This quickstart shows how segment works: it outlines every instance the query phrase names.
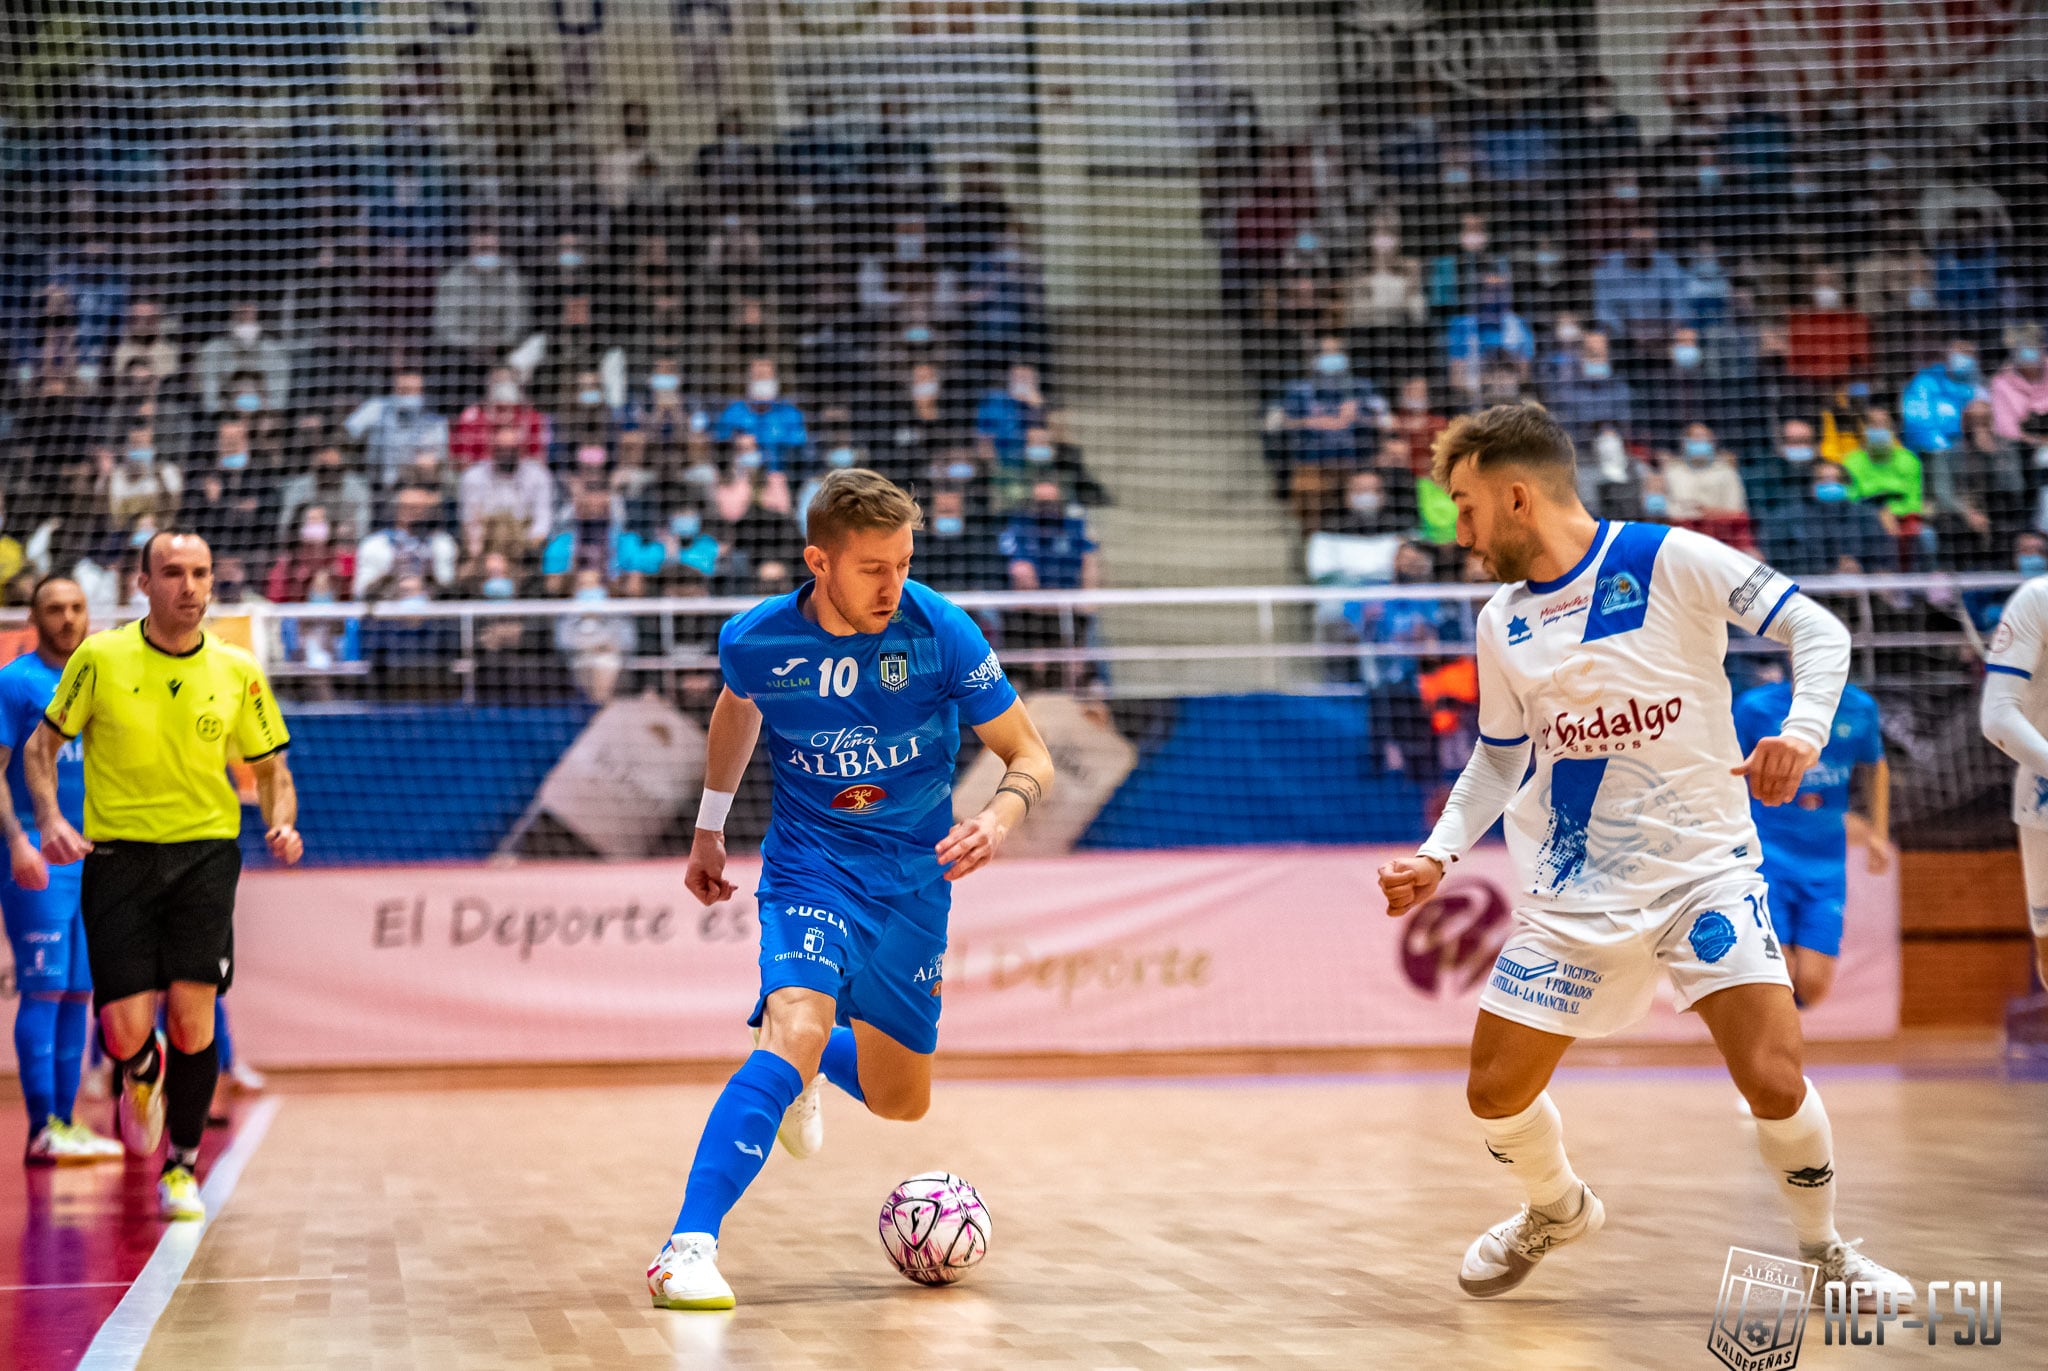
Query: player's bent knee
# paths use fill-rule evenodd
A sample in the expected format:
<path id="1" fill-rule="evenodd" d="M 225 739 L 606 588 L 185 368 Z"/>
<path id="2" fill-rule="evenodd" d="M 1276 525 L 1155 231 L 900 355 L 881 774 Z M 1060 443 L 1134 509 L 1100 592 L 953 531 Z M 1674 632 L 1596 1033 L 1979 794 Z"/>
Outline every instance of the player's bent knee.
<path id="1" fill-rule="evenodd" d="M 1518 1114 L 1530 1106 L 1541 1092 L 1540 1083 L 1531 1088 L 1527 1083 L 1475 1073 L 1468 1078 L 1467 1091 L 1468 1108 L 1475 1117 L 1486 1119 L 1503 1118 Z"/>
<path id="2" fill-rule="evenodd" d="M 868 1109 L 877 1117 L 891 1121 L 914 1122 L 923 1118 L 929 1110 L 930 1090 L 927 1086 L 911 1087 L 879 1093 L 864 1087 Z"/>

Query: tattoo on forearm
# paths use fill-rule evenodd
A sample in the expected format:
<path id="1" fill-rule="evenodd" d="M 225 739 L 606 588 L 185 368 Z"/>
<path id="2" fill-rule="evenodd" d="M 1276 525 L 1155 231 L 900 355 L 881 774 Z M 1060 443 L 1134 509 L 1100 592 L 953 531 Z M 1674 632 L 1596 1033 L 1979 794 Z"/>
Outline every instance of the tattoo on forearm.
<path id="1" fill-rule="evenodd" d="M 1018 796 L 1025 806 L 1027 815 L 1042 797 L 1042 788 L 1036 778 L 1025 772 L 1017 770 L 1009 770 L 1004 775 L 996 793 L 1008 792 Z"/>

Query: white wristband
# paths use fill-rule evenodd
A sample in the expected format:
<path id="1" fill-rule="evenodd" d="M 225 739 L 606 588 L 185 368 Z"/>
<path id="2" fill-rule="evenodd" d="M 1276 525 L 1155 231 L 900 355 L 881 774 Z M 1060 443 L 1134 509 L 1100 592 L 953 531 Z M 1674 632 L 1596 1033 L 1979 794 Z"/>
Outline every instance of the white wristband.
<path id="1" fill-rule="evenodd" d="M 695 826 L 699 829 L 722 833 L 736 792 L 725 792 L 707 788 L 703 791 Z"/>

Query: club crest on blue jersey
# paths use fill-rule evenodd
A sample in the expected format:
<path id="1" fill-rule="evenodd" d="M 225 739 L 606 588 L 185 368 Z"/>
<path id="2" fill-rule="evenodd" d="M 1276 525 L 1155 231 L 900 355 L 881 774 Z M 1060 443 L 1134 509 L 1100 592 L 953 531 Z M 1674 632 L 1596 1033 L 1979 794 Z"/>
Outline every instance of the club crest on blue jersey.
<path id="1" fill-rule="evenodd" d="M 1602 614 L 1612 614 L 1640 606 L 1645 602 L 1644 590 L 1639 580 L 1630 572 L 1620 571 L 1600 581 L 1596 589 Z"/>
<path id="2" fill-rule="evenodd" d="M 910 673 L 908 654 L 900 651 L 882 652 L 878 659 L 880 681 L 885 688 L 893 691 L 902 689 L 908 682 Z"/>
<path id="3" fill-rule="evenodd" d="M 1718 911 L 1709 910 L 1699 914 L 1687 936 L 1695 953 L 1702 961 L 1712 964 L 1720 961 L 1737 943 L 1737 933 L 1731 921 Z"/>

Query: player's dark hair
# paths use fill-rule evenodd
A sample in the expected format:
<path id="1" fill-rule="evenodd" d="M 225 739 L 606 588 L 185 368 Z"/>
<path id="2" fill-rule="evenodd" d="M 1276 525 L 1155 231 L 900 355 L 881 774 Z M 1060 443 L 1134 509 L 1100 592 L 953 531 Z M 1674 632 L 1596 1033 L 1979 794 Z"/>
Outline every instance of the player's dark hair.
<path id="1" fill-rule="evenodd" d="M 859 531 L 895 532 L 905 527 L 923 528 L 923 511 L 915 499 L 881 474 L 863 467 L 835 471 L 825 478 L 808 506 L 805 525 L 808 544 L 832 551 L 849 533 Z"/>
<path id="2" fill-rule="evenodd" d="M 1438 485 L 1448 487 L 1452 471 L 1468 458 L 1478 470 L 1489 470 L 1507 466 L 1525 467 L 1555 495 L 1575 488 L 1576 454 L 1570 434 L 1538 403 L 1500 404 L 1453 420 L 1434 442 L 1432 477 Z"/>
<path id="3" fill-rule="evenodd" d="M 50 573 L 42 576 L 34 583 L 27 603 L 31 611 L 35 608 L 45 588 L 58 583 L 77 585 L 75 578 L 64 573 Z"/>

